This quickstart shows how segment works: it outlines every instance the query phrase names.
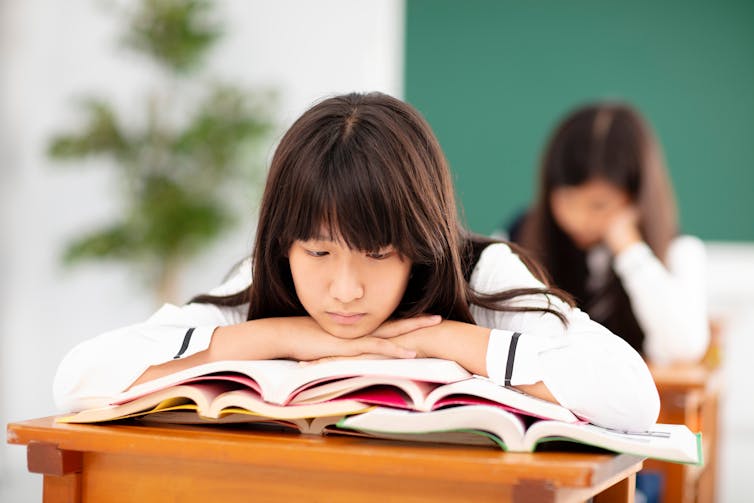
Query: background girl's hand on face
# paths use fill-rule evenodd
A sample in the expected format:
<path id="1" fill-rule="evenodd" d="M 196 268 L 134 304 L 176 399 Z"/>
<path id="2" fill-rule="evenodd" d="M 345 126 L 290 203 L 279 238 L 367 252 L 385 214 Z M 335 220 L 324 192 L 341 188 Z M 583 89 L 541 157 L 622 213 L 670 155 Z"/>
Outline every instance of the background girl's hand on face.
<path id="1" fill-rule="evenodd" d="M 604 241 L 615 255 L 619 254 L 633 244 L 643 241 L 638 226 L 638 210 L 632 205 L 622 210 L 613 217 L 605 232 Z"/>

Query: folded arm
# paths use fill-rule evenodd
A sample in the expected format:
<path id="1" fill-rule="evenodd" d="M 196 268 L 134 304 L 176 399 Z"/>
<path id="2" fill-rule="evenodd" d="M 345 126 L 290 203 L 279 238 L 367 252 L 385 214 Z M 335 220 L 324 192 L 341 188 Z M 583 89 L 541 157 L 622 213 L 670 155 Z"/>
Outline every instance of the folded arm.
<path id="1" fill-rule="evenodd" d="M 618 429 L 645 429 L 656 421 L 659 413 L 659 397 L 653 380 L 644 360 L 624 341 L 580 311 L 551 296 L 535 295 L 517 298 L 515 304 L 542 307 L 549 305 L 561 311 L 567 317 L 567 326 L 552 314 L 540 312 L 515 312 L 493 311 L 471 306 L 477 325 L 492 328 L 485 354 L 486 375 L 500 384 L 545 386 L 558 403 L 596 424 Z M 532 275 L 516 255 L 506 245 L 492 245 L 484 252 L 472 277 L 472 285 L 478 292 L 487 293 L 514 288 L 543 286 Z"/>
<path id="2" fill-rule="evenodd" d="M 635 244 L 616 256 L 614 266 L 629 296 L 634 313 L 645 335 L 644 352 L 652 362 L 662 363 L 699 361 L 709 345 L 709 328 L 706 305 L 706 256 L 703 243 L 696 238 L 685 236 L 674 240 L 668 252 L 667 265 L 663 264 L 644 243 Z"/>
<path id="3" fill-rule="evenodd" d="M 54 393 L 57 406 L 63 410 L 77 410 L 108 405 L 116 395 L 132 386 L 211 361 L 226 360 L 260 360 L 277 359 L 314 360 L 323 358 L 374 354 L 390 358 L 413 358 L 417 353 L 396 343 L 393 338 L 403 333 L 440 323 L 439 317 L 423 316 L 385 323 L 375 334 L 354 339 L 342 339 L 327 333 L 311 317 L 294 317 L 245 320 L 246 306 L 230 308 L 204 304 L 191 304 L 181 307 L 166 305 L 146 322 L 111 331 L 81 343 L 70 351 L 59 365 L 54 384 Z"/>

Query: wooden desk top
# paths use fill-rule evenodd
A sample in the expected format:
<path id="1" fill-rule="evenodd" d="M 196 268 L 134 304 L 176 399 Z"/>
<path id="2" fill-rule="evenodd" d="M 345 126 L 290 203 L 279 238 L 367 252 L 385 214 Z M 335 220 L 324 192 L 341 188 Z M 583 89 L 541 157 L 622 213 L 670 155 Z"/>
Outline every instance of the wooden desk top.
<path id="1" fill-rule="evenodd" d="M 420 479 L 425 483 L 500 484 L 515 484 L 522 480 L 545 479 L 555 487 L 574 489 L 610 485 L 641 468 L 642 457 L 604 453 L 507 453 L 493 448 L 403 443 L 342 436 L 309 436 L 275 432 L 178 425 L 161 426 L 120 424 L 112 425 L 80 425 L 55 423 L 54 418 L 48 417 L 8 424 L 8 443 L 25 445 L 36 442 L 57 445 L 58 450 L 106 453 L 130 456 L 174 458 L 191 461 L 210 460 L 221 463 L 263 466 L 267 469 L 308 470 L 347 473 L 355 476 L 379 474 L 383 476 Z"/>
<path id="2" fill-rule="evenodd" d="M 598 483 L 618 470 L 642 459 L 635 456 L 587 453 L 506 453 L 494 448 L 401 443 L 344 436 L 312 436 L 250 430 L 236 430 L 203 426 L 91 425 L 58 424 L 50 417 L 8 424 L 8 443 L 27 444 L 32 440 L 57 444 L 60 450 L 104 452 L 125 452 L 144 455 L 177 456 L 189 459 L 217 458 L 224 462 L 255 463 L 292 468 L 310 468 L 314 461 L 320 469 L 338 469 L 348 466 L 349 470 L 369 472 L 379 470 L 386 474 L 438 476 L 444 479 L 457 476 L 466 481 L 514 480 L 531 476 L 533 469 L 547 471 L 558 485 L 575 486 Z M 454 472 L 447 473 L 448 457 L 452 453 Z"/>
<path id="3" fill-rule="evenodd" d="M 709 391 L 718 390 L 722 384 L 722 373 L 720 367 L 711 368 L 702 364 L 690 364 L 662 366 L 654 365 L 649 364 L 649 368 L 659 390 L 668 390 L 675 389 Z"/>

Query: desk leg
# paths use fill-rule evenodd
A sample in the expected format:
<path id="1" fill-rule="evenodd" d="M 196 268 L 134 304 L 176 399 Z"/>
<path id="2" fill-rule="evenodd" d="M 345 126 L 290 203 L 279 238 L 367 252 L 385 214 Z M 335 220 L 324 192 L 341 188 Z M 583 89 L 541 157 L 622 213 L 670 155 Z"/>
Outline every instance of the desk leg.
<path id="1" fill-rule="evenodd" d="M 689 392 L 679 391 L 672 391 L 661 395 L 662 410 L 659 421 L 663 423 L 678 424 L 685 424 L 693 431 L 701 431 L 701 416 L 700 405 L 703 401 L 698 391 Z M 686 484 L 688 468 L 682 464 L 653 461 L 646 466 L 661 471 L 664 477 L 661 494 L 661 501 L 684 503 L 695 501 L 694 487 Z"/>
<path id="2" fill-rule="evenodd" d="M 717 394 L 712 394 L 707 397 L 703 406 L 702 415 L 702 423 L 703 441 L 709 446 L 706 452 L 705 467 L 698 481 L 698 488 L 697 501 L 701 503 L 714 503 L 716 497 L 716 493 L 719 444 L 718 425 L 718 398 Z"/>
<path id="3" fill-rule="evenodd" d="M 546 503 L 550 503 L 556 501 L 556 494 L 555 487 L 549 481 L 539 480 L 531 480 L 525 479 L 520 481 L 513 487 L 512 494 L 512 503 L 527 503 L 531 502 Z"/>
<path id="4" fill-rule="evenodd" d="M 44 475 L 43 492 L 43 503 L 81 503 L 81 473 L 74 473 L 62 476 L 50 475 Z"/>
<path id="5" fill-rule="evenodd" d="M 622 480 L 593 497 L 593 503 L 634 503 L 635 499 L 636 473 Z"/>
<path id="6" fill-rule="evenodd" d="M 29 472 L 44 474 L 43 495 L 43 503 L 81 503 L 81 474 L 83 462 L 81 452 L 60 450 L 56 444 L 32 441 L 27 446 L 27 464 Z"/>

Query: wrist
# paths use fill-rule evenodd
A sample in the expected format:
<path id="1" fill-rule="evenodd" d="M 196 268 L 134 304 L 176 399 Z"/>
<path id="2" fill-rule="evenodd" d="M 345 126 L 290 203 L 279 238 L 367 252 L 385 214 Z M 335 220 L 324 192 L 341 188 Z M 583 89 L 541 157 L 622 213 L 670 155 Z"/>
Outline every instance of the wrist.
<path id="1" fill-rule="evenodd" d="M 275 332 L 277 327 L 267 319 L 248 321 L 233 325 L 217 327 L 213 334 L 207 357 L 209 361 L 222 360 L 236 360 L 240 359 L 255 360 L 262 360 L 280 358 L 284 357 L 284 348 L 279 344 L 287 338 L 280 337 Z"/>
<path id="2" fill-rule="evenodd" d="M 439 325 L 426 332 L 420 337 L 419 352 L 425 357 L 454 360 L 453 356 L 453 345 L 459 341 L 453 339 L 455 322 L 445 320 Z"/>
<path id="3" fill-rule="evenodd" d="M 390 340 L 399 346 L 407 350 L 415 352 L 415 358 L 429 358 L 438 357 L 431 353 L 431 340 L 430 329 L 436 327 L 432 327 L 428 328 L 423 328 L 391 338 Z"/>
<path id="4" fill-rule="evenodd" d="M 636 231 L 630 231 L 616 237 L 612 237 L 606 240 L 606 243 L 611 250 L 613 255 L 617 255 L 634 245 L 642 241 L 640 234 Z"/>
<path id="5" fill-rule="evenodd" d="M 445 321 L 437 326 L 437 332 L 427 334 L 420 349 L 429 357 L 440 358 L 455 361 L 472 373 L 486 375 L 486 357 L 491 329 L 472 324 L 453 321 Z"/>

